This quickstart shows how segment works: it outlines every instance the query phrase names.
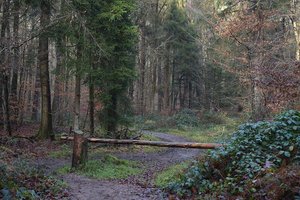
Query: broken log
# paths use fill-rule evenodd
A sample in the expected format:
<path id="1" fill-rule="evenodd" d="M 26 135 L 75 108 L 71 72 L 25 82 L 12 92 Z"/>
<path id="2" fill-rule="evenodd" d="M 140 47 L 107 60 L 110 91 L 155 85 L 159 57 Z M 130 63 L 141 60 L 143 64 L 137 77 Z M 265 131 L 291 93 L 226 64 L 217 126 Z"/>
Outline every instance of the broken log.
<path id="1" fill-rule="evenodd" d="M 181 142 L 172 142 L 156 141 L 136 140 L 129 140 L 113 139 L 93 138 L 87 138 L 87 141 L 93 143 L 115 144 L 125 144 L 149 146 L 166 147 L 183 148 L 187 148 L 206 149 L 214 149 L 223 146 L 222 144 L 212 143 L 201 143 Z M 71 141 L 75 138 L 66 136 L 62 136 L 60 140 L 67 140 Z"/>
<path id="2" fill-rule="evenodd" d="M 87 161 L 88 153 L 88 142 L 87 138 L 85 138 L 83 134 L 75 133 L 74 132 L 74 136 L 73 141 L 74 141 L 73 150 L 72 165 L 73 166 L 71 167 L 76 169 L 81 167 L 85 165 Z"/>

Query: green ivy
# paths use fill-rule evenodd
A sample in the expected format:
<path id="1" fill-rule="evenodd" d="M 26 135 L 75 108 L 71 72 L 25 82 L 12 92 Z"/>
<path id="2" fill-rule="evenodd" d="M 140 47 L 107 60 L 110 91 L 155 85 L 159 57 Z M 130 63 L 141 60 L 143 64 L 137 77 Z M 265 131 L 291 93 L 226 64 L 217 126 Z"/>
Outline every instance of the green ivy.
<path id="1" fill-rule="evenodd" d="M 207 162 L 203 163 L 196 163 L 184 174 L 179 182 L 170 184 L 169 190 L 180 195 L 189 196 L 196 191 L 198 195 L 212 191 L 226 191 L 235 194 L 243 192 L 247 184 L 259 176 L 262 176 L 269 171 L 274 171 L 284 165 L 291 163 L 299 162 L 300 158 L 300 111 L 290 110 L 274 118 L 274 121 L 262 121 L 255 123 L 247 123 L 240 126 L 231 139 L 225 146 L 210 152 L 207 156 Z"/>

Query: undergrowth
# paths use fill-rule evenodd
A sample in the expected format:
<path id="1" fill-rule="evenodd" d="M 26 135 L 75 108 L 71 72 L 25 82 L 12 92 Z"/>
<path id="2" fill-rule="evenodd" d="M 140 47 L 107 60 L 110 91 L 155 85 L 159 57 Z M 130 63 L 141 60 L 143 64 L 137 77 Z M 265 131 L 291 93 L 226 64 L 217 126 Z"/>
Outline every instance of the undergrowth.
<path id="1" fill-rule="evenodd" d="M 190 163 L 188 162 L 184 162 L 177 164 L 173 165 L 162 171 L 157 174 L 156 175 L 154 181 L 155 185 L 158 187 L 163 188 L 167 186 L 171 181 L 179 180 L 179 177 L 180 173 L 183 173 L 183 170 L 187 169 Z"/>
<path id="2" fill-rule="evenodd" d="M 136 116 L 135 121 L 135 128 L 147 130 L 166 132 L 180 136 L 182 136 L 190 140 L 198 142 L 218 142 L 223 141 L 229 138 L 235 130 L 238 125 L 244 121 L 244 117 L 236 117 L 230 116 L 224 112 L 198 112 L 188 109 L 184 109 L 172 116 L 162 116 L 153 114 L 146 116 Z"/>
<path id="3" fill-rule="evenodd" d="M 300 112 L 292 110 L 275 117 L 273 121 L 262 121 L 255 123 L 247 123 L 240 126 L 226 146 L 210 152 L 205 159 L 195 163 L 181 175 L 180 180 L 172 183 L 168 187 L 169 191 L 183 198 L 190 198 L 195 196 L 210 197 L 214 196 L 218 199 L 228 199 L 232 198 L 245 199 L 295 199 L 300 198 L 300 169 L 299 165 L 300 157 Z"/>
<path id="4" fill-rule="evenodd" d="M 10 163 L 5 163 L 0 161 L 0 199 L 8 200 L 13 199 L 27 200 L 40 199 L 68 199 L 69 195 L 66 190 L 67 185 L 62 181 L 56 178 L 49 176 L 47 176 L 40 170 L 35 169 L 27 163 L 21 160 L 17 160 Z"/>
<path id="5" fill-rule="evenodd" d="M 64 174 L 72 172 L 78 173 L 78 174 L 94 178 L 101 179 L 120 179 L 128 177 L 128 176 L 138 174 L 142 172 L 142 170 L 138 164 L 137 162 L 131 161 L 116 158 L 116 157 L 110 155 L 106 155 L 103 159 L 99 160 L 91 160 L 87 162 L 85 166 L 80 169 L 74 171 L 68 166 L 58 169 L 57 173 L 62 174 Z"/>

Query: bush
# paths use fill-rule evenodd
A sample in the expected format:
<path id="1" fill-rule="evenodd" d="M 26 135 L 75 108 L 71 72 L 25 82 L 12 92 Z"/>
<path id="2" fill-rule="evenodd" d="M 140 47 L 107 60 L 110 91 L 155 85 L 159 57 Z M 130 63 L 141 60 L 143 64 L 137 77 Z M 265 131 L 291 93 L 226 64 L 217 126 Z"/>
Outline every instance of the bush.
<path id="1" fill-rule="evenodd" d="M 300 158 L 300 112 L 292 110 L 279 115 L 272 121 L 263 121 L 255 123 L 247 123 L 240 126 L 238 130 L 233 136 L 230 142 L 225 146 L 209 153 L 207 157 L 207 161 L 203 164 L 199 163 L 194 164 L 182 177 L 180 181 L 172 184 L 169 187 L 170 191 L 179 191 L 179 195 L 205 194 L 211 191 L 219 192 L 224 191 L 234 195 L 240 195 L 244 193 L 250 194 L 256 191 L 254 183 L 259 177 L 263 177 L 272 172 L 277 172 L 279 168 L 283 168 L 290 164 L 299 162 Z"/>
<path id="2" fill-rule="evenodd" d="M 172 117 L 172 119 L 174 122 L 177 128 L 184 128 L 182 129 L 189 127 L 197 127 L 199 125 L 199 121 L 196 113 L 193 111 L 189 109 L 183 109 Z"/>
<path id="3" fill-rule="evenodd" d="M 226 122 L 228 118 L 229 117 L 225 114 L 227 113 L 221 112 L 205 112 L 199 115 L 199 120 L 201 123 L 202 124 L 222 124 L 226 123 Z"/>

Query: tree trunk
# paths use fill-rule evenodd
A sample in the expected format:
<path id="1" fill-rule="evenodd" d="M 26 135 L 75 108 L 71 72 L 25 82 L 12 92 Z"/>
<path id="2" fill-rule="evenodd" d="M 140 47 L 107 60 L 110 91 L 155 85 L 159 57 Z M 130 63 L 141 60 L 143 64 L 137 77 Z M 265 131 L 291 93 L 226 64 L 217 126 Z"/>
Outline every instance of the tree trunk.
<path id="1" fill-rule="evenodd" d="M 68 137 L 64 136 L 60 138 L 63 140 L 73 140 L 75 141 L 73 142 L 77 144 L 81 142 L 82 144 L 84 139 L 88 142 L 94 143 L 113 144 L 126 144 L 126 145 L 130 144 L 134 145 L 151 146 L 165 147 L 186 148 L 207 149 L 214 149 L 223 146 L 222 144 L 212 143 L 199 143 L 179 142 L 172 142 L 156 141 L 136 140 L 126 140 L 112 139 L 94 138 L 84 138 L 83 140 L 83 135 L 80 135 L 80 142 L 75 142 L 76 141 L 78 141 L 78 136 L 79 134 L 76 134 L 74 138 L 72 137 Z M 80 156 L 80 152 L 83 152 L 77 150 L 77 155 L 79 154 Z M 81 145 L 76 145 L 76 149 L 80 149 L 78 147 L 79 146 Z"/>
<path id="2" fill-rule="evenodd" d="M 73 127 L 75 131 L 78 130 L 80 130 L 80 110 L 81 86 L 81 81 L 80 66 L 82 58 L 82 46 L 81 42 L 78 42 L 77 47 L 77 62 L 75 80 L 75 93 L 74 118 L 74 122 Z"/>
<path id="3" fill-rule="evenodd" d="M 292 15 L 293 13 L 292 20 L 293 29 L 294 33 L 296 42 L 296 54 L 295 56 L 297 61 L 300 61 L 300 1 L 298 0 L 292 0 Z"/>
<path id="4" fill-rule="evenodd" d="M 4 119 L 5 129 L 9 135 L 10 137 L 12 134 L 12 132 L 10 118 L 9 99 L 8 80 L 8 75 L 4 74 L 6 75 L 2 76 L 3 80 L 2 83 L 3 81 L 3 104 L 4 114 Z"/>
<path id="5" fill-rule="evenodd" d="M 35 80 L 33 76 L 33 79 L 36 81 L 32 84 L 34 84 L 34 90 L 32 95 L 30 99 L 32 102 L 32 107 L 31 120 L 36 122 L 40 120 L 40 115 L 39 111 L 40 105 L 40 94 L 41 82 L 40 78 L 39 67 L 36 67 L 35 76 Z M 29 74 L 28 76 L 30 76 Z"/>
<path id="6" fill-rule="evenodd" d="M 89 87 L 89 110 L 90 132 L 93 136 L 94 133 L 94 115 L 95 105 L 94 101 L 95 97 L 94 92 L 94 79 L 92 75 L 93 74 L 90 74 L 90 75 L 89 79 L 90 78 L 89 82 L 90 80 Z M 92 64 L 93 66 L 93 63 Z M 93 70 L 93 67 L 92 68 Z"/>
<path id="7" fill-rule="evenodd" d="M 166 57 L 164 75 L 164 109 L 168 111 L 170 110 L 170 88 L 169 90 L 170 84 L 170 46 L 167 42 L 166 47 Z"/>
<path id="8" fill-rule="evenodd" d="M 9 29 L 9 15 L 10 1 L 6 0 L 3 3 L 3 10 L 1 26 L 0 43 L 0 80 L 1 86 L 0 95 L 1 93 L 0 100 L 0 108 L 1 106 L 3 110 L 4 120 L 3 118 L 5 130 L 7 131 L 10 136 L 11 134 L 10 114 L 9 105 L 9 95 L 8 86 L 9 82 L 8 55 L 8 51 L 9 47 L 8 40 L 6 37 L 6 33 Z"/>
<path id="9" fill-rule="evenodd" d="M 39 40 L 38 59 L 40 71 L 41 91 L 42 110 L 41 111 L 41 121 L 39 130 L 38 134 L 38 138 L 45 139 L 49 138 L 54 139 L 52 124 L 51 101 L 50 85 L 49 74 L 49 59 L 48 54 L 49 50 L 48 43 L 48 37 L 45 29 L 50 23 L 50 9 L 51 7 L 48 1 L 45 0 L 41 2 L 41 10 L 40 25 L 42 29 L 43 33 L 41 33 Z"/>
<path id="10" fill-rule="evenodd" d="M 112 134 L 116 133 L 117 125 L 118 116 L 117 111 L 117 94 L 114 92 L 112 91 L 110 92 L 111 100 L 109 107 L 107 111 L 107 116 L 108 120 L 107 127 L 107 132 Z"/>
<path id="11" fill-rule="evenodd" d="M 62 91 L 63 87 L 61 79 L 63 72 L 63 55 L 62 50 L 64 43 L 62 40 L 63 39 L 59 39 L 56 46 L 56 56 L 57 60 L 56 73 L 54 87 L 54 94 L 52 106 L 53 117 L 54 119 L 54 124 L 59 125 L 63 125 L 63 116 L 62 105 Z"/>
<path id="12" fill-rule="evenodd" d="M 18 85 L 18 73 L 20 66 L 20 48 L 18 47 L 19 43 L 19 18 L 20 6 L 20 2 L 21 1 L 17 0 L 14 3 L 14 7 L 13 12 L 14 10 L 13 30 L 14 45 L 14 49 L 13 53 L 14 53 L 12 62 L 13 66 L 12 72 L 11 93 L 11 99 L 10 103 L 12 108 L 12 114 L 13 122 L 16 123 L 18 118 L 19 109 L 18 100 L 18 91 L 17 93 Z"/>
<path id="13" fill-rule="evenodd" d="M 188 92 L 188 108 L 191 109 L 192 107 L 193 93 L 192 81 L 190 79 L 188 83 L 188 89 L 189 87 Z"/>
<path id="14" fill-rule="evenodd" d="M 162 79 L 162 65 L 161 65 L 159 60 L 158 59 L 157 66 L 158 64 L 157 79 L 158 95 L 157 110 L 159 112 L 161 112 L 163 107 L 163 94 L 164 96 L 163 92 Z"/>
<path id="15" fill-rule="evenodd" d="M 140 76 L 138 92 L 139 93 L 138 106 L 138 112 L 142 114 L 144 114 L 145 110 L 144 107 L 144 93 L 145 87 L 144 89 L 145 79 L 145 75 L 146 57 L 146 46 L 145 27 L 145 20 L 143 20 L 141 25 L 140 26 L 140 49 L 139 62 Z"/>
<path id="16" fill-rule="evenodd" d="M 86 164 L 88 157 L 88 141 L 84 136 L 82 133 L 76 133 L 75 131 L 74 136 L 73 152 L 72 163 L 72 168 L 73 168 L 77 169 L 82 167 Z"/>
<path id="17" fill-rule="evenodd" d="M 251 76 L 252 90 L 252 119 L 256 121 L 261 120 L 262 120 L 266 117 L 267 113 L 267 109 L 265 103 L 265 97 L 263 92 L 262 83 L 264 78 L 265 78 L 263 70 L 261 68 L 264 64 L 265 54 L 263 51 L 259 50 L 261 45 L 264 41 L 264 32 L 260 25 L 259 28 L 260 26 L 259 30 L 252 36 L 256 38 L 256 47 L 255 51 L 256 55 L 254 59 L 250 60 L 251 64 L 250 65 L 252 69 L 253 72 Z M 261 8 L 257 8 L 259 9 L 256 9 L 256 16 L 259 21 L 260 24 L 263 24 L 264 20 L 264 16 L 263 16 Z M 252 55 L 250 53 L 249 57 Z"/>

